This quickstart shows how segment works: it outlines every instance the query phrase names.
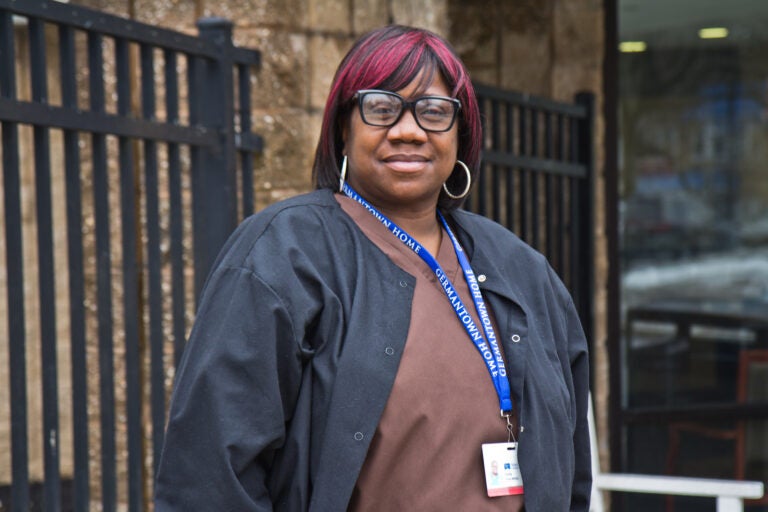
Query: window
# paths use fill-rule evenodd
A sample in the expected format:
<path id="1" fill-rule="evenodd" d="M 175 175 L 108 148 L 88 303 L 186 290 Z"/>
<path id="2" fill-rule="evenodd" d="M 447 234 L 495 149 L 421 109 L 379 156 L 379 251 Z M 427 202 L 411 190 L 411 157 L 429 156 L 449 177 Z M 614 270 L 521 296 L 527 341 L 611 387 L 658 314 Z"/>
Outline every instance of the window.
<path id="1" fill-rule="evenodd" d="M 619 149 L 620 247 L 622 331 L 621 348 L 622 471 L 768 481 L 768 33 L 768 2 L 753 0 L 726 2 L 683 0 L 619 0 Z M 715 510 L 713 502 L 637 495 L 624 497 L 624 510 Z M 768 504 L 752 503 L 748 511 L 768 511 Z"/>

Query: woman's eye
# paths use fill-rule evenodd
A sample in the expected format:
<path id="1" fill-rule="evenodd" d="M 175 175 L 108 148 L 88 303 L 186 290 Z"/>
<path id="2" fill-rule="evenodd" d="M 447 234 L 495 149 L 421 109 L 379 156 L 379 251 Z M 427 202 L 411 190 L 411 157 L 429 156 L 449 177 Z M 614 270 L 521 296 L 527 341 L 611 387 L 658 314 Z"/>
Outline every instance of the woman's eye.
<path id="1" fill-rule="evenodd" d="M 449 116 L 450 112 L 443 108 L 433 107 L 435 108 L 427 108 L 420 111 L 421 115 L 431 117 L 440 117 Z"/>
<path id="2" fill-rule="evenodd" d="M 366 103 L 365 109 L 366 115 L 375 116 L 384 119 L 394 116 L 398 116 L 400 105 L 396 103 L 388 98 L 371 98 L 369 102 Z"/>
<path id="3" fill-rule="evenodd" d="M 375 105 L 371 107 L 371 112 L 378 114 L 386 114 L 395 112 L 395 109 L 393 105 L 383 104 L 381 105 Z"/>
<path id="4" fill-rule="evenodd" d="M 449 116 L 452 115 L 451 105 L 447 102 L 443 101 L 436 101 L 432 100 L 419 105 L 418 110 L 420 115 L 433 118 Z"/>

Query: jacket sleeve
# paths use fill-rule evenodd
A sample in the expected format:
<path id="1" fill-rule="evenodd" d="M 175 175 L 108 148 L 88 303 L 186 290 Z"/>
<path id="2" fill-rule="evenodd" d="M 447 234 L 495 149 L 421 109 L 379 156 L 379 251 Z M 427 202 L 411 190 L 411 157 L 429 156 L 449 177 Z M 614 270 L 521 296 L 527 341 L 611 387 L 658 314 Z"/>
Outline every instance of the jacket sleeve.
<path id="1" fill-rule="evenodd" d="M 566 314 L 566 322 L 568 341 L 568 350 L 575 397 L 576 415 L 576 423 L 573 435 L 575 462 L 575 468 L 570 510 L 587 512 L 589 508 L 592 482 L 591 465 L 591 455 L 588 422 L 589 364 L 587 341 L 576 310 L 572 300 L 569 296 Z"/>
<path id="2" fill-rule="evenodd" d="M 285 439 L 285 425 L 298 392 L 301 377 L 302 357 L 288 309 L 271 287 L 248 269 L 224 267 L 213 272 L 202 297 L 194 328 L 177 373 L 169 420 L 155 487 L 155 510 L 159 512 L 200 510 L 221 511 L 272 511 L 272 505 L 265 480 L 275 451 Z"/>

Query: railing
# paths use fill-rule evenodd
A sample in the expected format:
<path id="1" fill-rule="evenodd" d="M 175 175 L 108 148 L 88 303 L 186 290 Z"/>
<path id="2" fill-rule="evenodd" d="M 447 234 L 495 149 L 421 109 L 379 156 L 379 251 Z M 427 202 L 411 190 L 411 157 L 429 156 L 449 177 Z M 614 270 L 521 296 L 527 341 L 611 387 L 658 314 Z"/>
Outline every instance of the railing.
<path id="1" fill-rule="evenodd" d="M 0 122 L 2 142 L 4 246 L 0 246 L 0 266 L 7 270 L 0 287 L 7 300 L 0 302 L 0 340 L 0 374 L 11 390 L 0 385 L 0 429 L 11 423 L 10 436 L 0 430 L 0 444 L 10 441 L 0 455 L 0 510 L 29 511 L 41 486 L 43 510 L 88 510 L 96 500 L 105 511 L 125 502 L 131 511 L 145 508 L 163 437 L 167 398 L 175 364 L 182 349 L 197 293 L 219 248 L 241 217 L 253 211 L 252 152 L 260 150 L 261 139 L 250 132 L 250 73 L 259 66 L 260 53 L 232 46 L 232 24 L 224 20 L 202 20 L 196 37 L 57 2 L 0 0 Z"/>
<path id="2" fill-rule="evenodd" d="M 744 508 L 744 500 L 762 498 L 764 491 L 764 486 L 762 482 L 754 481 L 743 481 L 664 476 L 639 475 L 635 474 L 597 474 L 594 479 L 594 485 L 598 491 L 609 491 L 660 494 L 664 495 L 708 497 L 716 499 L 716 512 L 742 512 Z M 592 508 L 596 512 L 603 510 L 599 508 Z"/>
<path id="3" fill-rule="evenodd" d="M 601 473 L 592 401 L 590 395 L 588 412 L 593 480 L 593 488 L 590 512 L 604 512 L 605 508 L 601 491 L 659 494 L 670 496 L 686 496 L 711 497 L 716 499 L 716 512 L 743 512 L 744 499 L 760 499 L 764 493 L 764 482 L 663 476 L 610 473 Z"/>

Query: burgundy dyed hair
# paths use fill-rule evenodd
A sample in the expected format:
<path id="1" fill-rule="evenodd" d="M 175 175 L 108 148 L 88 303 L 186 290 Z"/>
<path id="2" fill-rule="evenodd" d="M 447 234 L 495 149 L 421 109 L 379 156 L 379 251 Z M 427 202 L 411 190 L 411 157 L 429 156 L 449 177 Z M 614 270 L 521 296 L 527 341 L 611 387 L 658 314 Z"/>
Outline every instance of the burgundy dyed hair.
<path id="1" fill-rule="evenodd" d="M 428 87 L 437 72 L 441 74 L 453 96 L 461 102 L 458 118 L 458 158 L 468 166 L 474 180 L 479 167 L 482 136 L 478 105 L 468 72 L 453 48 L 441 37 L 427 30 L 397 25 L 391 25 L 370 32 L 359 39 L 344 58 L 337 69 L 326 105 L 313 168 L 313 178 L 316 188 L 338 189 L 343 144 L 342 129 L 356 105 L 352 98 L 359 89 L 378 89 L 397 91 L 409 85 L 420 73 L 424 72 L 420 80 L 424 88 Z M 461 191 L 465 185 L 465 176 L 457 166 L 447 183 L 450 190 Z M 437 205 L 445 212 L 458 207 L 463 200 L 453 200 L 442 191 Z"/>

